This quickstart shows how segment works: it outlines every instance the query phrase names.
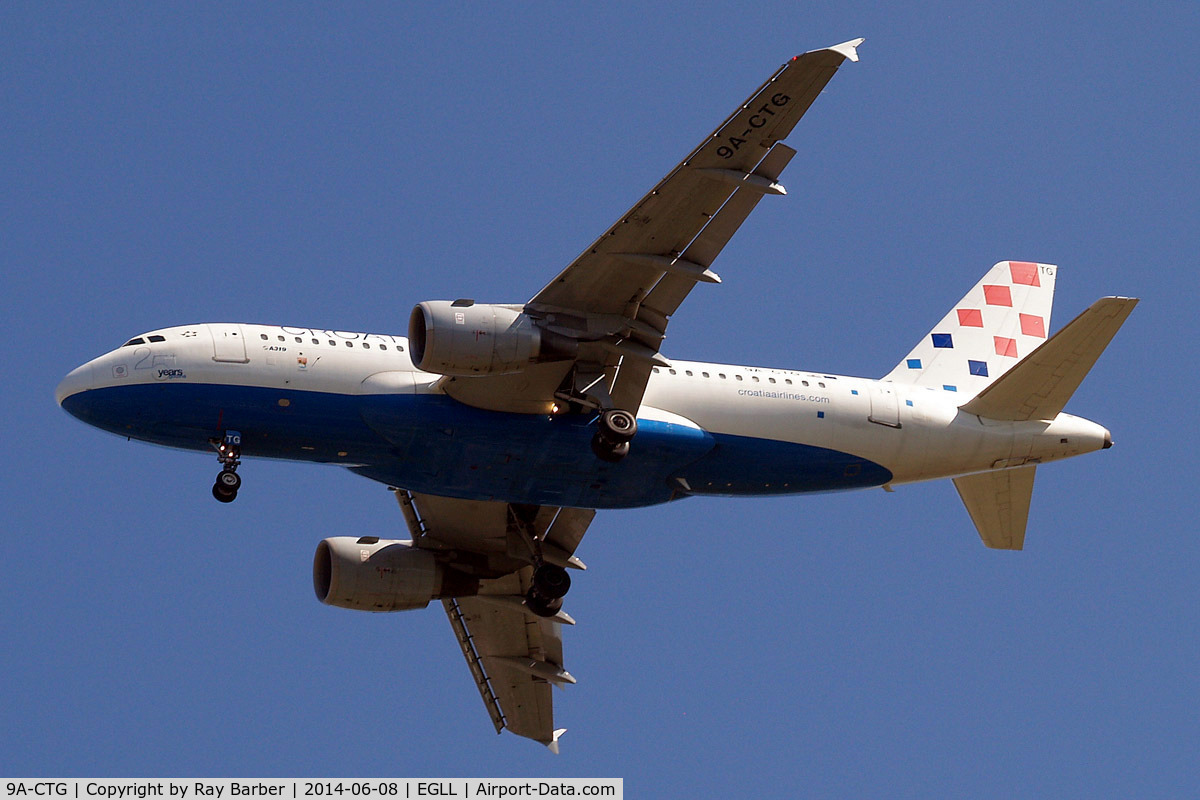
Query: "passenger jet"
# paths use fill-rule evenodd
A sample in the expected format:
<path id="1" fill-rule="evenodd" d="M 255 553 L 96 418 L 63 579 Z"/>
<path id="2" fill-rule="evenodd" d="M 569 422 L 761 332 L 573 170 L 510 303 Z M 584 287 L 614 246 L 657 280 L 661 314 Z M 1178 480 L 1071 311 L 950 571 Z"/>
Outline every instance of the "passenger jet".
<path id="1" fill-rule="evenodd" d="M 240 491 L 242 458 L 261 457 L 339 465 L 392 488 L 411 538 L 333 537 L 319 543 L 312 568 L 316 595 L 326 604 L 365 611 L 415 610 L 440 599 L 496 731 L 505 729 L 558 750 L 550 687 L 576 683 L 564 666 L 561 629 L 575 622 L 562 607 L 572 571 L 585 569 L 575 552 L 597 509 L 631 508 L 697 496 L 780 495 L 875 487 L 951 477 L 985 546 L 1021 550 L 1037 465 L 1112 446 L 1111 434 L 1100 425 L 1062 410 L 1138 300 L 1106 296 L 1049 336 L 1056 266 L 1028 261 L 1001 261 L 985 274 L 888 374 L 879 379 L 670 359 L 659 352 L 669 320 L 696 285 L 720 283 L 713 261 L 762 198 L 786 194 L 778 178 L 796 151 L 782 143 L 846 59 L 857 62 L 860 39 L 794 57 L 780 68 L 652 189 L 545 287 L 524 304 L 487 304 L 468 299 L 420 302 L 411 313 L 406 336 L 244 323 L 197 323 L 146 332 L 70 372 L 57 389 L 57 403 L 81 421 L 123 437 L 215 455 L 221 467 L 211 494 L 226 504 Z"/>

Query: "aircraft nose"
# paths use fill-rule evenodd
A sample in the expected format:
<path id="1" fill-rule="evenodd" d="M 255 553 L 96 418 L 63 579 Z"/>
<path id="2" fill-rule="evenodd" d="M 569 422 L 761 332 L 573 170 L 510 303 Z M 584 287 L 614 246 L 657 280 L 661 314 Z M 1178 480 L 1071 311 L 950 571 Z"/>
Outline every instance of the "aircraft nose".
<path id="1" fill-rule="evenodd" d="M 1104 449 L 1110 449 L 1113 445 L 1113 440 L 1111 434 L 1111 432 L 1105 429 L 1104 441 L 1102 447 Z"/>
<path id="2" fill-rule="evenodd" d="M 61 406 L 67 398 L 84 391 L 93 388 L 92 373 L 92 368 L 90 363 L 80 366 L 69 372 L 57 386 L 55 394 L 57 403 Z"/>

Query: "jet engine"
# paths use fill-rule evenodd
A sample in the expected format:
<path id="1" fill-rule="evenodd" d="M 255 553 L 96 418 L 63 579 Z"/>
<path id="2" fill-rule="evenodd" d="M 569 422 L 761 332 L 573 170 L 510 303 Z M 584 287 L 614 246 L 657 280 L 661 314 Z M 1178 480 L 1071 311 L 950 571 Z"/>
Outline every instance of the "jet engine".
<path id="1" fill-rule="evenodd" d="M 426 301 L 415 306 L 410 316 L 409 327 L 410 356 L 415 367 L 425 371 L 447 375 L 464 376 L 518 372 L 533 362 L 567 356 L 556 352 L 562 347 L 557 340 L 563 338 L 543 331 L 526 315 L 517 308 L 502 305 L 476 304 L 468 300 L 452 301 Z"/>
<path id="2" fill-rule="evenodd" d="M 432 552 L 414 547 L 411 541 L 383 540 L 373 537 L 331 537 L 320 542 L 314 556 L 313 571 L 314 590 L 322 603 L 349 609 L 379 612 L 424 608 L 432 599 L 475 595 L 478 591 L 478 580 L 438 563 Z"/>

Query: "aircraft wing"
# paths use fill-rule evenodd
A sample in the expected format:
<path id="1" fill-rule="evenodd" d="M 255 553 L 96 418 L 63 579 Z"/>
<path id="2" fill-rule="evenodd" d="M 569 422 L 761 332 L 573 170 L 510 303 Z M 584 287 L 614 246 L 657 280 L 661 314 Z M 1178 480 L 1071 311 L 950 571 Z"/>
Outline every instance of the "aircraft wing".
<path id="1" fill-rule="evenodd" d="M 780 143 L 792 130 L 846 58 L 857 62 L 858 39 L 795 57 L 777 71 L 657 185 L 523 307 L 543 329 L 579 344 L 575 362 L 535 365 L 520 375 L 450 378 L 442 382 L 447 393 L 471 405 L 499 410 L 543 412 L 555 396 L 580 395 L 631 410 L 638 409 L 652 365 L 667 363 L 658 353 L 670 318 L 697 282 L 719 283 L 720 279 L 709 267 L 764 194 L 786 194 L 777 179 L 796 151 Z"/>
<path id="2" fill-rule="evenodd" d="M 573 554 L 595 513 L 591 510 L 464 500 L 414 493 L 399 488 L 395 492 L 416 545 L 444 553 L 454 568 L 480 577 L 479 595 L 442 600 L 444 607 L 486 709 L 498 733 L 506 728 L 512 733 L 539 741 L 556 752 L 562 730 L 554 727 L 551 687 L 575 683 L 575 678 L 563 668 L 561 626 L 576 624 L 563 610 L 551 618 L 535 615 L 524 603 L 532 575 L 530 539 L 535 539 L 545 561 L 580 569 L 586 568 Z"/>

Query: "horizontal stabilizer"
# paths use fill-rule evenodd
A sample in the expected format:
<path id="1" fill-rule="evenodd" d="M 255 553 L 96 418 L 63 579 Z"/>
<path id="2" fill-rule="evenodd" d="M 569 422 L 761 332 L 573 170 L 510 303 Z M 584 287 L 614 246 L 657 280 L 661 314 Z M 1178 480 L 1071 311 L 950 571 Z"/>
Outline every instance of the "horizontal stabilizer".
<path id="1" fill-rule="evenodd" d="M 1036 466 L 1031 465 L 1018 468 L 981 473 L 953 479 L 954 484 L 985 545 L 992 549 L 1021 550 L 1023 546 L 1035 474 Z"/>
<path id="2" fill-rule="evenodd" d="M 1110 297 L 1100 299 L 1074 320 L 968 402 L 961 407 L 963 411 L 991 419 L 1020 421 L 1036 419 L 1052 420 L 1057 416 L 1138 302 L 1136 298 Z"/>

